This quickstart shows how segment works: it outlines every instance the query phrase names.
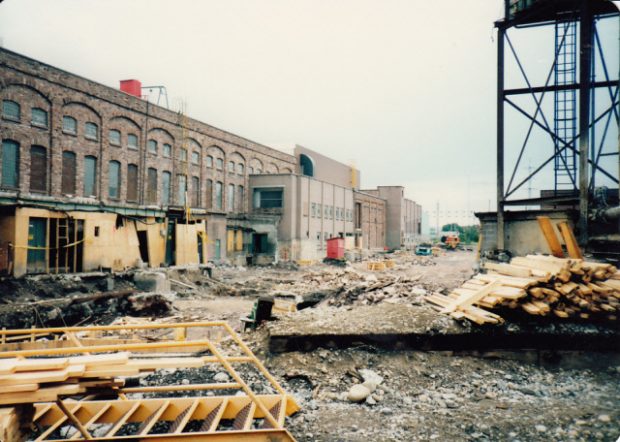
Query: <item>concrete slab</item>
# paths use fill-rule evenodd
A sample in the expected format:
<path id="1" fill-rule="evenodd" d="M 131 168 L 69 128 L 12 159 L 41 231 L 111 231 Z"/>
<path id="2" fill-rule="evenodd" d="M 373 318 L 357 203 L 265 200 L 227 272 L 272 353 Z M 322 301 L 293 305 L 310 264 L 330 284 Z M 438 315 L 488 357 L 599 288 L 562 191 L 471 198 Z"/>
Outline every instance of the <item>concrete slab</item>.
<path id="1" fill-rule="evenodd" d="M 501 326 L 477 326 L 468 322 L 460 323 L 425 306 L 415 306 L 384 303 L 376 305 L 347 308 L 329 308 L 309 309 L 283 317 L 268 324 L 270 351 L 275 352 L 298 351 L 309 351 L 318 347 L 333 348 L 344 348 L 365 345 L 391 350 L 411 349 L 430 350 L 523 349 L 582 350 L 620 351 L 620 331 L 617 325 L 599 324 L 585 324 L 564 322 L 536 323 L 508 323 Z"/>

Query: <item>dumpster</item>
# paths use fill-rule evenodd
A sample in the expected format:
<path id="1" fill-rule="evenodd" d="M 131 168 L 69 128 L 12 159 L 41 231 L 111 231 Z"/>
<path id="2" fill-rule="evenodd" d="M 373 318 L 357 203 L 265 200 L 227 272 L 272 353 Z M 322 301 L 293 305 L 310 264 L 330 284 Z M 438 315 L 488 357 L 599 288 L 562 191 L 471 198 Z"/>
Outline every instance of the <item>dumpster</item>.
<path id="1" fill-rule="evenodd" d="M 344 244 L 345 243 L 344 238 L 335 237 L 337 238 L 331 238 L 327 240 L 327 258 L 334 259 L 344 259 L 344 249 L 345 251 Z"/>

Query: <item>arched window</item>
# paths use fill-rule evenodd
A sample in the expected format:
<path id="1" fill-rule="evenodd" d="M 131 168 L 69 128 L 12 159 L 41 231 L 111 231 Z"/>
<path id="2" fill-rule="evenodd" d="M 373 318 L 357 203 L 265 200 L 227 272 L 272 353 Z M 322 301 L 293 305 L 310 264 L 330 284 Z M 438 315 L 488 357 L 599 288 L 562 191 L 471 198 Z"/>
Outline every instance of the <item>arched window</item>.
<path id="1" fill-rule="evenodd" d="M 109 190 L 108 194 L 110 198 L 116 199 L 120 197 L 120 162 L 114 160 L 109 162 L 108 177 Z"/>
<path id="2" fill-rule="evenodd" d="M 62 169 L 61 186 L 61 190 L 63 194 L 67 194 L 74 195 L 76 192 L 76 157 L 75 153 L 68 151 L 64 151 L 62 157 Z"/>
<path id="3" fill-rule="evenodd" d="M 223 168 L 223 159 L 221 158 L 217 158 L 216 161 L 216 167 L 218 170 L 222 170 Z"/>
<path id="4" fill-rule="evenodd" d="M 235 163 L 233 161 L 229 161 L 228 164 L 228 172 L 233 173 L 234 173 L 235 169 Z"/>
<path id="5" fill-rule="evenodd" d="M 34 192 L 47 192 L 47 151 L 45 147 L 35 145 L 31 147 L 30 154 L 30 190 Z"/>
<path id="6" fill-rule="evenodd" d="M 151 153 L 156 154 L 158 150 L 157 140 L 149 139 L 147 143 L 149 153 Z"/>
<path id="7" fill-rule="evenodd" d="M 97 158 L 93 156 L 86 156 L 84 159 L 84 191 L 83 195 L 86 197 L 96 196 L 97 169 Z"/>
<path id="8" fill-rule="evenodd" d="M 15 188 L 19 187 L 19 167 L 20 157 L 19 153 L 20 147 L 19 143 L 11 140 L 4 140 L 2 143 L 2 187 Z"/>
<path id="9" fill-rule="evenodd" d="M 244 173 L 244 164 L 242 163 L 238 163 L 237 166 L 237 172 L 239 175 L 243 175 Z"/>
<path id="10" fill-rule="evenodd" d="M 121 142 L 121 135 L 120 131 L 113 129 L 109 131 L 109 144 L 112 145 L 116 146 L 120 146 Z"/>
<path id="11" fill-rule="evenodd" d="M 127 201 L 134 202 L 138 200 L 138 166 L 134 164 L 129 164 L 127 170 Z"/>
<path id="12" fill-rule="evenodd" d="M 99 138 L 98 125 L 92 122 L 87 122 L 85 125 L 85 138 L 89 139 L 90 140 L 97 141 Z"/>
<path id="13" fill-rule="evenodd" d="M 31 112 L 31 125 L 43 128 L 48 128 L 48 112 L 40 108 L 33 108 Z"/>
<path id="14" fill-rule="evenodd" d="M 209 155 L 209 156 L 206 157 L 206 166 L 210 168 L 213 167 L 213 157 Z"/>
<path id="15" fill-rule="evenodd" d="M 313 177 L 314 175 L 314 163 L 312 159 L 308 156 L 304 154 L 300 154 L 300 166 L 302 175 Z"/>
<path id="16" fill-rule="evenodd" d="M 64 133 L 75 135 L 77 134 L 77 122 L 75 118 L 68 116 L 63 116 L 63 124 L 62 129 Z"/>
<path id="17" fill-rule="evenodd" d="M 138 149 L 138 139 L 137 135 L 133 134 L 128 134 L 128 140 L 127 144 L 128 148 L 136 150 Z"/>
<path id="18" fill-rule="evenodd" d="M 9 100 L 3 100 L 3 104 L 2 113 L 3 118 L 11 120 L 18 121 L 21 119 L 21 112 L 20 105 L 16 102 Z"/>

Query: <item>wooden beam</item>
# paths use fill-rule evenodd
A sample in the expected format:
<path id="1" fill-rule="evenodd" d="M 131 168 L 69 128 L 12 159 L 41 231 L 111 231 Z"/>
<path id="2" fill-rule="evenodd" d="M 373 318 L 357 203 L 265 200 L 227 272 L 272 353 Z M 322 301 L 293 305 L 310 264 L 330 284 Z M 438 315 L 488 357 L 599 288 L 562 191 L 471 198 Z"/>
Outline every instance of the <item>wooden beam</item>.
<path id="1" fill-rule="evenodd" d="M 583 259 L 583 255 L 575 237 L 572 229 L 567 222 L 558 222 L 558 228 L 563 238 L 567 248 L 568 253 L 571 258 L 579 259 Z"/>
<path id="2" fill-rule="evenodd" d="M 549 217 L 545 216 L 538 216 L 537 219 L 540 228 L 546 241 L 549 248 L 553 256 L 560 258 L 564 258 L 565 256 L 560 243 L 553 228 L 552 224 Z"/>

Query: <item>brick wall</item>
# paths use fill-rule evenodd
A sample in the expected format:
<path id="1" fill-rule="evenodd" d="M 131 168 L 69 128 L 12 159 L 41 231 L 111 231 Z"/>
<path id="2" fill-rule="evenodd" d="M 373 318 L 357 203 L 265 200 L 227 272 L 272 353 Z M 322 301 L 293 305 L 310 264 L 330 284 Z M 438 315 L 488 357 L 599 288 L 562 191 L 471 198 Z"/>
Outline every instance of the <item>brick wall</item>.
<path id="1" fill-rule="evenodd" d="M 116 90 L 6 50 L 0 48 L 0 100 L 10 100 L 21 104 L 21 119 L 16 121 L 0 117 L 0 139 L 17 141 L 20 145 L 20 172 L 19 189 L 1 189 L 5 191 L 18 191 L 24 194 L 29 194 L 30 148 L 33 144 L 47 148 L 47 194 L 58 200 L 84 196 L 84 158 L 90 155 L 97 159 L 96 199 L 108 205 L 140 207 L 145 205 L 148 168 L 157 170 L 156 201 L 161 204 L 163 171 L 171 174 L 171 205 L 180 205 L 178 175 L 187 175 L 188 197 L 191 202 L 193 177 L 198 178 L 200 203 L 197 207 L 222 213 L 226 211 L 229 184 L 234 185 L 236 199 L 233 212 L 246 211 L 249 206 L 248 182 L 250 173 L 273 173 L 294 171 L 296 162 L 294 157 L 190 118 L 183 119 L 176 113 Z M 77 158 L 76 193 L 70 196 L 61 192 L 62 172 L 62 156 L 64 151 L 74 152 Z M 119 198 L 111 199 L 108 195 L 108 170 L 110 161 L 118 161 L 120 165 L 121 184 Z M 138 165 L 138 201 L 127 201 L 127 171 L 130 164 Z M 208 201 L 215 203 L 215 194 L 210 200 L 207 195 L 207 180 L 213 180 L 212 192 L 220 181 L 223 189 L 223 211 L 208 207 Z M 31 122 L 32 107 L 42 109 L 48 113 L 48 127 L 38 127 Z M 63 132 L 63 116 L 71 116 L 77 120 L 77 134 Z M 97 124 L 97 138 L 87 137 L 85 131 L 86 122 Z M 114 145 L 109 138 L 110 130 L 121 132 L 120 145 Z M 137 136 L 137 148 L 129 147 L 129 135 Z M 157 142 L 157 152 L 148 151 L 148 140 Z M 164 154 L 164 144 L 171 145 L 170 157 Z M 186 160 L 180 159 L 181 149 L 187 149 Z M 223 169 L 218 169 L 217 159 L 222 159 Z M 198 152 L 197 160 L 193 157 L 191 152 Z M 213 159 L 212 166 L 208 161 L 208 156 Z M 229 162 L 234 163 L 230 172 Z"/>

